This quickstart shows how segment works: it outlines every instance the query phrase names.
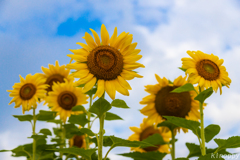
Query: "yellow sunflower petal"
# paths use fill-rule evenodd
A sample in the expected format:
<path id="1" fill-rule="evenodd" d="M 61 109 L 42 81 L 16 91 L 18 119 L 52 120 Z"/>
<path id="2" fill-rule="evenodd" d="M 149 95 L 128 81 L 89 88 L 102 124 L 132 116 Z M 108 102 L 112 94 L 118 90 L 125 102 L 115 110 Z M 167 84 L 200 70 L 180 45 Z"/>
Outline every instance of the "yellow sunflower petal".
<path id="1" fill-rule="evenodd" d="M 85 32 L 85 37 L 86 43 L 87 43 L 89 47 L 93 49 L 93 48 L 97 47 L 96 43 L 95 43 L 93 38 L 92 37 L 89 33 Z"/>
<path id="2" fill-rule="evenodd" d="M 99 46 L 102 45 L 100 43 L 100 39 L 98 35 L 94 30 L 90 28 L 91 32 L 92 32 L 95 39 L 96 44 Z"/>
<path id="3" fill-rule="evenodd" d="M 97 79 L 95 78 L 97 77 L 93 77 L 88 83 L 86 83 L 83 89 L 83 91 L 84 93 L 90 90 L 95 84 Z"/>
<path id="4" fill-rule="evenodd" d="M 101 34 L 102 44 L 104 45 L 108 45 L 109 41 L 109 34 L 104 24 L 102 24 L 101 29 Z"/>
<path id="5" fill-rule="evenodd" d="M 93 98 L 94 100 L 98 95 L 99 99 L 103 94 L 105 90 L 104 89 L 104 85 L 105 87 L 104 82 L 106 81 L 99 79 L 97 82 L 97 90 Z"/>
<path id="6" fill-rule="evenodd" d="M 108 94 L 113 101 L 115 98 L 116 91 L 115 86 L 113 81 L 105 81 L 105 89 Z"/>

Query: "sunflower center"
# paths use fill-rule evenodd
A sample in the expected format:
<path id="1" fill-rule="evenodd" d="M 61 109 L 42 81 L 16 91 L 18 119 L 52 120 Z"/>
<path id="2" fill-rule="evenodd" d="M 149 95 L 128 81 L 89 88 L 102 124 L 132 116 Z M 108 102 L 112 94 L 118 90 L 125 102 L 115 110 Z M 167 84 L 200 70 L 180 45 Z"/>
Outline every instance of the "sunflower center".
<path id="1" fill-rule="evenodd" d="M 32 98 L 36 92 L 36 88 L 33 84 L 29 83 L 26 84 L 21 87 L 21 88 L 19 93 L 21 98 L 24 100 L 28 100 Z"/>
<path id="2" fill-rule="evenodd" d="M 206 59 L 204 59 L 197 62 L 196 67 L 197 70 L 199 75 L 205 79 L 210 81 L 218 79 L 220 72 L 219 67 L 215 63 L 210 60 Z"/>
<path id="3" fill-rule="evenodd" d="M 175 93 L 169 93 L 174 89 L 178 87 L 174 86 L 176 87 L 170 86 L 166 86 L 168 87 L 164 87 L 157 93 L 155 101 L 155 108 L 159 115 L 164 116 L 174 116 L 183 118 L 187 115 L 191 108 L 191 97 L 189 92 Z"/>
<path id="4" fill-rule="evenodd" d="M 66 110 L 71 110 L 75 105 L 76 107 L 77 102 L 77 98 L 74 93 L 73 93 L 69 91 L 65 91 L 61 93 L 60 93 L 58 97 L 58 102 L 59 106 Z"/>
<path id="5" fill-rule="evenodd" d="M 83 138 L 85 137 L 77 135 L 76 135 L 73 140 L 73 142 L 74 144 L 72 145 L 80 148 L 82 148 L 83 142 Z"/>
<path id="6" fill-rule="evenodd" d="M 156 133 L 159 133 L 159 131 L 153 128 L 155 127 L 152 126 L 150 126 L 148 127 L 141 132 L 140 137 L 140 141 L 141 141 Z M 158 149 L 160 145 L 156 145 L 156 147 L 151 147 L 153 146 L 144 148 L 142 149 L 148 152 L 149 151 L 154 151 L 158 150 Z"/>
<path id="7" fill-rule="evenodd" d="M 87 65 L 89 69 L 90 73 L 91 73 L 99 79 L 110 80 L 116 79 L 118 75 L 122 72 L 123 66 L 123 57 L 121 53 L 116 49 L 113 47 L 105 45 L 101 46 L 99 46 L 92 50 L 88 56 L 87 59 Z"/>
<path id="8" fill-rule="evenodd" d="M 47 89 L 48 92 L 53 90 L 52 89 L 53 82 L 60 82 L 60 83 L 64 82 L 64 76 L 63 76 L 59 74 L 53 74 L 55 75 L 51 75 L 51 76 L 47 78 L 46 83 L 47 85 L 48 83 L 49 87 Z"/>

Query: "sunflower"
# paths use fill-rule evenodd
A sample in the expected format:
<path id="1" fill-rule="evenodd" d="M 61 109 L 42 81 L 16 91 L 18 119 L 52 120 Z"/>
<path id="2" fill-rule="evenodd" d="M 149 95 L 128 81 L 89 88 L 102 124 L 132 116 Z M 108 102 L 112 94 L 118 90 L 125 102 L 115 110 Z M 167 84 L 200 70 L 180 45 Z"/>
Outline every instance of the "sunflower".
<path id="1" fill-rule="evenodd" d="M 48 89 L 47 87 L 47 92 L 52 91 L 52 88 L 53 82 L 57 82 L 62 83 L 64 82 L 64 78 L 65 78 L 69 81 L 75 80 L 74 79 L 73 77 L 69 75 L 70 71 L 69 69 L 65 69 L 65 65 L 59 66 L 59 64 L 57 60 L 55 63 L 55 67 L 53 64 L 49 64 L 49 69 L 42 66 L 42 70 L 44 73 L 45 74 L 41 74 L 45 79 L 46 77 L 46 79 L 45 83 L 49 85 Z"/>
<path id="2" fill-rule="evenodd" d="M 141 141 L 147 138 L 152 135 L 157 133 L 160 134 L 165 142 L 169 142 L 171 137 L 171 133 L 167 128 L 163 127 L 161 127 L 157 128 L 156 125 L 154 125 L 145 118 L 143 119 L 143 123 L 140 124 L 140 128 L 136 127 L 130 127 L 130 128 L 134 133 L 128 139 L 128 140 L 135 141 Z M 135 151 L 144 152 L 157 151 L 164 153 L 169 153 L 169 146 L 166 144 L 162 145 L 156 145 L 156 147 L 139 148 L 133 147 L 130 149 Z"/>
<path id="3" fill-rule="evenodd" d="M 76 146 L 74 147 L 82 148 L 86 149 L 86 146 L 85 135 L 74 135 L 70 140 L 69 138 L 69 143 L 70 147 Z"/>
<path id="4" fill-rule="evenodd" d="M 67 117 L 70 117 L 71 114 L 77 114 L 81 113 L 79 111 L 77 112 L 72 111 L 72 108 L 75 106 L 80 105 L 88 103 L 87 102 L 88 97 L 83 93 L 82 92 L 82 88 L 76 87 L 73 86 L 73 81 L 70 81 L 70 82 L 65 79 L 65 83 L 55 83 L 55 81 L 53 87 L 52 85 L 52 90 L 54 91 L 50 91 L 48 96 L 46 98 L 46 102 L 47 102 L 49 107 L 51 107 L 51 110 L 57 112 L 57 115 L 60 115 L 60 117 L 63 121 L 65 124 Z"/>
<path id="5" fill-rule="evenodd" d="M 69 50 L 75 54 L 71 54 L 67 55 L 76 61 L 76 62 L 72 64 L 68 64 L 66 68 L 77 70 L 72 75 L 76 78 L 80 78 L 76 85 L 85 84 L 83 91 L 85 92 L 89 91 L 97 82 L 97 89 L 96 93 L 93 98 L 97 97 L 95 96 L 101 97 L 105 90 L 112 99 L 116 99 L 115 98 L 116 91 L 124 95 L 129 95 L 128 90 L 131 90 L 131 86 L 129 84 L 126 80 L 130 80 L 135 77 L 142 78 L 142 76 L 131 70 L 141 67 L 145 66 L 136 62 L 143 56 L 137 54 L 142 50 L 136 49 L 137 43 L 132 43 L 133 38 L 131 34 L 123 32 L 117 37 L 117 28 L 114 29 L 113 35 L 109 39 L 109 34 L 105 26 L 102 23 L 101 30 L 101 43 L 98 34 L 94 30 L 90 29 L 92 31 L 95 41 L 91 35 L 86 32 L 84 38 L 87 44 L 82 43 L 78 42 L 78 44 L 84 48 L 73 50 Z"/>
<path id="6" fill-rule="evenodd" d="M 14 98 L 10 101 L 9 105 L 14 102 L 15 102 L 15 108 L 21 107 L 19 106 L 22 105 L 22 110 L 23 114 L 31 109 L 31 107 L 37 108 L 37 103 L 39 99 L 40 98 L 44 98 L 46 95 L 46 91 L 45 89 L 49 86 L 45 84 L 44 85 L 45 79 L 41 77 L 36 74 L 34 75 L 28 74 L 25 79 L 20 75 L 20 83 L 15 83 L 13 87 L 13 90 L 7 90 L 8 92 L 12 92 L 8 95 L 11 97 L 13 97 Z"/>
<path id="7" fill-rule="evenodd" d="M 204 53 L 200 51 L 187 51 L 187 54 L 193 58 L 182 58 L 182 68 L 186 70 L 185 74 L 189 74 L 189 79 L 188 79 L 190 83 L 194 84 L 198 83 L 198 86 L 200 86 L 202 90 L 206 88 L 213 87 L 213 88 L 216 93 L 219 87 L 220 90 L 220 94 L 222 94 L 222 85 L 229 87 L 231 80 L 228 76 L 228 72 L 227 72 L 225 67 L 223 66 L 222 65 L 224 61 L 223 59 L 219 59 L 218 56 L 216 56 L 212 54 L 211 55 Z"/>
<path id="8" fill-rule="evenodd" d="M 158 84 L 154 85 L 149 85 L 145 86 L 145 91 L 146 91 L 151 94 L 143 98 L 140 102 L 140 104 L 146 105 L 148 106 L 146 106 L 140 110 L 140 112 L 149 117 L 146 119 L 152 123 L 157 123 L 155 124 L 161 123 L 165 119 L 161 116 L 173 116 L 197 121 L 200 119 L 199 106 L 199 102 L 195 100 L 194 99 L 197 95 L 195 91 L 184 92 L 180 93 L 169 93 L 173 90 L 178 87 L 182 86 L 188 82 L 186 80 L 187 76 L 184 77 L 180 76 L 179 77 L 175 79 L 173 83 L 171 83 L 164 77 L 161 79 L 156 73 L 155 76 L 158 82 Z M 184 132 L 187 132 L 187 129 L 182 128 Z"/>

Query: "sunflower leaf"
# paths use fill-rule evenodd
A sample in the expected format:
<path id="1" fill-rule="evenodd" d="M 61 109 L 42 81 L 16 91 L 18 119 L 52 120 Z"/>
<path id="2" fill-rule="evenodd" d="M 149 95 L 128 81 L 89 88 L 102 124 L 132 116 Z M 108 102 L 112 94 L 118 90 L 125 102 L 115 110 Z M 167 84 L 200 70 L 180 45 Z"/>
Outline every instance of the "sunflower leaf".
<path id="1" fill-rule="evenodd" d="M 240 136 L 232 136 L 234 137 L 230 137 L 227 139 L 215 139 L 213 140 L 217 143 L 218 147 L 217 151 L 220 151 L 224 149 L 231 148 L 236 148 L 240 147 Z"/>
<path id="2" fill-rule="evenodd" d="M 128 107 L 125 101 L 120 99 L 116 99 L 112 101 L 111 106 L 113 106 L 119 108 L 131 108 L 129 107 Z"/>
<path id="3" fill-rule="evenodd" d="M 210 96 L 212 96 L 210 95 L 214 92 L 213 91 L 212 87 L 209 88 L 199 93 L 194 99 L 194 100 L 198 100 L 199 102 L 203 104 L 206 99 Z"/>
<path id="4" fill-rule="evenodd" d="M 19 121 L 27 121 L 31 122 L 32 119 L 33 121 L 33 116 L 31 115 L 13 115 L 13 117 L 18 118 Z"/>
<path id="5" fill-rule="evenodd" d="M 156 133 L 152 135 L 143 140 L 145 142 L 155 145 L 160 145 L 167 144 L 163 139 L 163 138 L 160 134 Z"/>
<path id="6" fill-rule="evenodd" d="M 185 119 L 186 118 L 181 118 L 173 116 L 162 116 L 165 118 L 170 122 L 176 125 L 177 126 L 189 129 L 196 135 L 199 137 L 198 132 L 198 131 L 200 124 L 199 122 Z"/>
<path id="7" fill-rule="evenodd" d="M 174 124 L 166 120 L 167 121 L 164 121 L 158 124 L 157 127 L 163 126 L 168 127 L 172 132 L 175 128 L 179 127 Z"/>
<path id="8" fill-rule="evenodd" d="M 222 155 L 220 156 L 216 154 L 210 153 L 203 156 L 201 156 L 197 159 L 200 160 L 214 160 L 212 159 L 217 160 L 224 160 L 224 158 L 222 158 Z"/>
<path id="9" fill-rule="evenodd" d="M 51 137 L 52 134 L 50 130 L 45 128 L 43 129 L 41 129 L 39 133 L 41 133 L 45 135 L 50 135 Z"/>
<path id="10" fill-rule="evenodd" d="M 85 109 L 82 105 L 76 105 L 78 106 L 74 106 L 72 109 L 72 111 L 83 111 L 84 113 Z"/>
<path id="11" fill-rule="evenodd" d="M 81 130 L 79 131 L 86 134 L 90 136 L 95 136 L 95 133 L 90 130 L 91 129 L 86 128 L 82 128 L 78 130 Z"/>
<path id="12" fill-rule="evenodd" d="M 89 109 L 90 112 L 94 113 L 100 117 L 106 112 L 111 109 L 111 105 L 108 101 L 103 98 L 99 98 L 98 100 L 93 103 L 93 104 Z"/>
<path id="13" fill-rule="evenodd" d="M 195 90 L 194 86 L 190 83 L 186 83 L 186 84 L 175 89 L 171 91 L 171 93 L 175 92 L 176 93 L 186 92 L 194 90 L 195 92 Z"/>
<path id="14" fill-rule="evenodd" d="M 207 142 L 207 143 L 213 139 L 213 137 L 217 135 L 220 131 L 220 126 L 219 125 L 212 124 L 208 125 L 204 130 L 205 134 L 205 142 Z M 198 132 L 201 139 L 200 129 L 199 128 Z"/>
<path id="15" fill-rule="evenodd" d="M 58 112 L 50 111 L 41 110 L 40 109 L 39 114 L 36 115 L 37 119 L 37 120 L 41 121 L 45 121 L 54 120 L 56 116 L 56 113 Z"/>
<path id="16" fill-rule="evenodd" d="M 179 69 L 185 72 L 186 72 L 187 69 L 181 68 L 183 67 L 178 67 Z"/>
<path id="17" fill-rule="evenodd" d="M 150 152 L 133 152 L 127 153 L 117 154 L 125 157 L 133 158 L 135 160 L 147 160 L 145 159 L 150 160 L 162 160 L 165 156 L 168 153 L 162 153 L 158 151 L 154 151 Z"/>
<path id="18" fill-rule="evenodd" d="M 119 116 L 110 112 L 106 112 L 106 115 L 105 120 L 110 120 L 108 121 L 113 120 L 124 120 Z"/>
<path id="19" fill-rule="evenodd" d="M 139 147 L 143 148 L 152 146 L 155 146 L 147 142 L 143 141 L 133 141 L 127 140 L 113 136 L 110 136 L 111 139 L 113 143 L 112 146 L 112 148 L 120 146 L 123 147 Z"/>
<path id="20" fill-rule="evenodd" d="M 174 160 L 190 160 L 187 158 L 179 157 L 181 158 L 177 158 Z"/>
<path id="21" fill-rule="evenodd" d="M 69 118 L 68 122 L 71 123 L 80 125 L 84 127 L 86 123 L 90 122 L 86 117 L 86 116 L 85 112 L 84 114 L 75 115 L 71 115 Z"/>
<path id="22" fill-rule="evenodd" d="M 98 88 L 92 88 L 92 89 L 85 93 L 86 94 L 90 96 L 91 96 L 96 93 L 97 89 Z"/>

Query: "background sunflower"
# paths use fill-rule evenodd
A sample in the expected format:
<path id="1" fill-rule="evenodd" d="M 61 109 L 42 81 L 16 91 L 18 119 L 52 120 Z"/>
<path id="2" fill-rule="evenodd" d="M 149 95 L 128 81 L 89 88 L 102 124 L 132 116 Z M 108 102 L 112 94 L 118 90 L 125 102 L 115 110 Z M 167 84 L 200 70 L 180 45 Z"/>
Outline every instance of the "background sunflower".
<path id="1" fill-rule="evenodd" d="M 53 88 L 52 86 L 53 91 L 50 91 L 48 96 L 46 98 L 46 102 L 47 102 L 49 107 L 51 107 L 51 110 L 57 112 L 57 115 L 60 115 L 60 117 L 63 121 L 65 123 L 67 118 L 70 117 L 71 114 L 79 114 L 79 112 L 73 112 L 71 109 L 75 106 L 84 104 L 88 103 L 87 100 L 88 99 L 87 95 L 83 94 L 82 92 L 82 88 L 76 87 L 73 86 L 73 81 L 68 82 L 65 78 L 65 83 L 54 83 Z"/>
<path id="2" fill-rule="evenodd" d="M 222 85 L 229 87 L 231 80 L 228 76 L 228 72 L 227 72 L 225 67 L 223 66 L 222 65 L 224 61 L 223 59 L 219 59 L 218 56 L 207 54 L 202 52 L 198 50 L 199 51 L 187 51 L 187 54 L 193 58 L 182 58 L 182 68 L 186 70 L 186 74 L 189 74 L 189 79 L 188 77 L 189 82 L 194 84 L 198 83 L 198 86 L 200 86 L 202 90 L 212 87 L 215 92 L 217 92 L 218 88 L 220 89 L 220 94 L 222 94 Z"/>
<path id="3" fill-rule="evenodd" d="M 20 79 L 20 83 L 15 83 L 13 87 L 13 90 L 7 90 L 8 92 L 12 92 L 8 95 L 11 97 L 13 97 L 14 98 L 10 101 L 9 105 L 14 102 L 15 102 L 15 104 L 14 108 L 17 108 L 21 106 L 22 104 L 22 112 L 23 114 L 31 109 L 31 107 L 37 108 L 37 101 L 38 103 L 40 98 L 44 98 L 46 95 L 46 90 L 45 90 L 48 86 L 49 85 L 45 84 L 44 85 L 45 79 L 37 74 L 34 75 L 28 74 L 25 79 L 20 75 L 19 74 Z"/>
<path id="4" fill-rule="evenodd" d="M 165 142 L 169 142 L 171 137 L 171 133 L 167 128 L 163 127 L 161 127 L 157 128 L 156 125 L 154 125 L 148 121 L 146 120 L 148 119 L 144 118 L 142 123 L 140 124 L 140 128 L 136 127 L 130 127 L 130 128 L 134 133 L 128 139 L 128 140 L 135 141 L 141 141 L 147 138 L 152 135 L 157 133 L 160 134 Z M 163 144 L 165 145 L 158 145 L 155 147 L 140 148 L 138 147 L 132 147 L 131 150 L 142 152 L 158 151 L 164 153 L 170 153 L 168 144 Z"/>
<path id="5" fill-rule="evenodd" d="M 132 90 L 130 86 L 126 80 L 130 80 L 136 77 L 141 78 L 143 77 L 131 70 L 141 67 L 145 66 L 135 61 L 141 60 L 142 55 L 138 55 L 141 49 L 135 49 L 138 43 L 132 43 L 133 38 L 131 34 L 123 32 L 117 37 L 117 28 L 114 29 L 114 32 L 110 39 L 107 29 L 103 23 L 101 29 L 101 43 L 99 37 L 97 33 L 92 29 L 93 37 L 88 33 L 86 31 L 84 38 L 87 44 L 85 44 L 80 42 L 76 43 L 83 47 L 82 49 L 71 50 L 74 54 L 67 55 L 76 61 L 76 62 L 72 64 L 68 64 L 67 68 L 77 70 L 72 75 L 76 78 L 80 78 L 76 85 L 85 84 L 83 92 L 88 92 L 97 82 L 97 91 L 93 98 L 97 97 L 95 96 L 101 97 L 105 90 L 112 99 L 116 99 L 115 98 L 116 91 L 124 95 L 129 95 L 128 90 Z M 93 36 L 96 40 L 94 42 Z"/>
<path id="6" fill-rule="evenodd" d="M 82 148 L 86 149 L 86 145 L 85 136 L 83 135 L 75 135 L 70 139 L 69 140 L 69 146 L 71 147 L 75 147 Z"/>

